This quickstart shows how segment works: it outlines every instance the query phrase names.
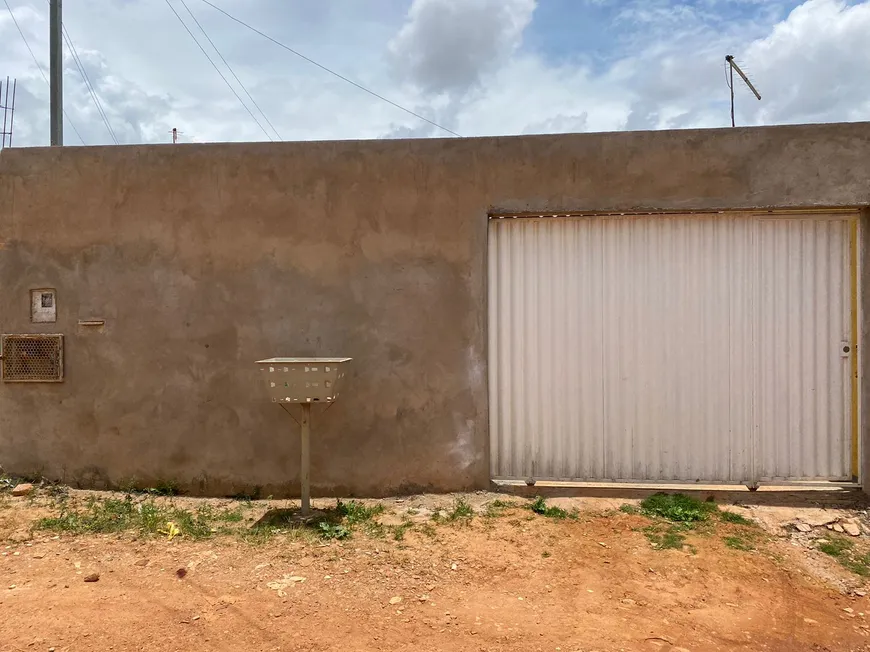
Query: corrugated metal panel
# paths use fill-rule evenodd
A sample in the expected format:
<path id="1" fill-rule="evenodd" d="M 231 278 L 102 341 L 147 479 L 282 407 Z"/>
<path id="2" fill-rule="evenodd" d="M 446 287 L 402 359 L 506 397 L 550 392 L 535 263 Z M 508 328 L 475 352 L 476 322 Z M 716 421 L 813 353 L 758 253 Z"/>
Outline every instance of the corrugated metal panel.
<path id="1" fill-rule="evenodd" d="M 851 346 L 851 317 L 850 228 L 844 220 L 763 220 L 759 222 L 758 345 L 758 372 L 756 376 L 757 448 L 759 455 L 759 474 L 763 480 L 792 479 L 849 479 L 851 475 L 851 415 L 850 356 L 842 356 L 842 346 Z"/>
<path id="2" fill-rule="evenodd" d="M 849 474 L 850 443 L 848 358 L 840 357 L 841 342 L 850 340 L 849 222 L 816 216 L 792 220 L 769 220 L 740 215 L 653 216 L 491 220 L 489 265 L 491 464 L 494 477 L 595 480 L 751 482 L 756 479 L 845 479 Z"/>

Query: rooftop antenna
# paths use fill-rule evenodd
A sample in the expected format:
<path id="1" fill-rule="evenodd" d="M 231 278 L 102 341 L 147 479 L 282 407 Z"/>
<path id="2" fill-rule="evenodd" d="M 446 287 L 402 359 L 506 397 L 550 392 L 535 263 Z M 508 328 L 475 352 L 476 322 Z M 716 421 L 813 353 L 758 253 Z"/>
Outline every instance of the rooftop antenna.
<path id="1" fill-rule="evenodd" d="M 726 65 L 729 69 L 726 79 L 730 88 L 731 110 L 731 126 L 735 127 L 735 105 L 733 75 L 735 70 L 760 102 L 761 96 L 754 86 L 735 61 L 733 55 L 726 55 L 725 59 Z"/>
<path id="2" fill-rule="evenodd" d="M 2 112 L 2 131 L 0 131 L 0 149 L 12 146 L 14 110 L 17 80 L 13 79 L 10 84 L 10 80 L 7 75 L 5 89 L 2 81 L 0 81 L 0 112 Z M 10 87 L 11 85 L 11 99 L 10 96 Z"/>
<path id="3" fill-rule="evenodd" d="M 177 128 L 172 128 L 172 130 L 168 133 L 171 133 L 172 137 L 172 142 L 173 144 L 177 144 L 178 140 L 178 136 L 182 134 L 182 132 L 178 131 Z"/>

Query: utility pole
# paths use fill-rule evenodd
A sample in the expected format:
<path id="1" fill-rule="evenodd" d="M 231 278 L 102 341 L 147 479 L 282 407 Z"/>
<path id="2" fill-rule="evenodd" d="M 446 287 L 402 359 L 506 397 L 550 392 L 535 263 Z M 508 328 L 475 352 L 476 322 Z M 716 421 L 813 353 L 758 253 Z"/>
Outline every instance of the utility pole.
<path id="1" fill-rule="evenodd" d="M 63 96 L 62 79 L 63 75 L 62 32 L 62 13 L 61 0 L 50 0 L 50 142 L 51 146 L 63 146 Z"/>
<path id="2" fill-rule="evenodd" d="M 11 83 L 12 94 L 10 103 L 10 78 L 6 76 L 5 97 L 4 99 L 4 89 L 2 81 L 0 81 L 0 109 L 2 109 L 3 119 L 2 131 L 0 131 L 0 149 L 12 146 L 15 98 L 17 82 L 14 78 Z"/>
<path id="3" fill-rule="evenodd" d="M 730 89 L 731 109 L 731 126 L 735 127 L 735 102 L 734 91 L 733 74 L 735 70 L 759 101 L 761 100 L 761 95 L 734 60 L 733 55 L 726 55 L 725 59 L 726 65 L 729 69 L 726 79 Z"/>

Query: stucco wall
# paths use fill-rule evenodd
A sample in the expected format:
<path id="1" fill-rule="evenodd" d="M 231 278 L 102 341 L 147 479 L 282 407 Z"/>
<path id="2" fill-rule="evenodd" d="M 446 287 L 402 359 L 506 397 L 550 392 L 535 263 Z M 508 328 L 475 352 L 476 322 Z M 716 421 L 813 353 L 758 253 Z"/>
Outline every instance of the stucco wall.
<path id="1" fill-rule="evenodd" d="M 296 426 L 278 406 L 266 402 L 253 360 L 274 355 L 346 355 L 356 359 L 340 400 L 321 417 L 315 408 L 311 463 L 314 494 L 379 494 L 422 489 L 451 490 L 485 486 L 488 480 L 486 366 L 486 240 L 488 211 L 538 211 L 847 206 L 870 205 L 870 123 L 773 128 L 440 140 L 155 146 L 4 150 L 0 158 L 0 328 L 4 332 L 60 332 L 66 335 L 66 381 L 59 385 L 0 385 L 0 462 L 7 471 L 42 474 L 88 487 L 169 480 L 194 493 L 298 494 L 298 439 Z M 58 289 L 58 324 L 30 324 L 29 290 L 40 286 Z M 103 331 L 76 326 L 81 319 L 106 319 Z"/>

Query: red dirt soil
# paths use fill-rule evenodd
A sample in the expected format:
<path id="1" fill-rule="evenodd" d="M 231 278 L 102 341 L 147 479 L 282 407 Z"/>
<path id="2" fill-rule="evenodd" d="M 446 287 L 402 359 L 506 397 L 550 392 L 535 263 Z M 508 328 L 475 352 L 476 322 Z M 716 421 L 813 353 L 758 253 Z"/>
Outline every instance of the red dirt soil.
<path id="1" fill-rule="evenodd" d="M 0 651 L 208 650 L 245 651 L 273 650 L 338 651 L 400 650 L 699 651 L 730 650 L 800 652 L 868 650 L 869 598 L 847 597 L 799 572 L 786 542 L 770 541 L 757 553 L 726 548 L 719 535 L 695 535 L 689 539 L 698 552 L 653 549 L 638 529 L 648 523 L 644 518 L 620 513 L 603 516 L 584 514 L 577 520 L 556 521 L 518 511 L 495 518 L 475 517 L 471 525 L 438 525 L 434 537 L 410 530 L 401 542 L 358 535 L 343 542 L 308 543 L 277 538 L 256 547 L 229 536 L 203 542 L 99 535 L 55 538 L 38 532 L 33 540 L 4 547 L 0 567 Z M 97 582 L 84 582 L 89 573 L 100 573 Z M 28 508 L 14 507 L 19 522 Z"/>

